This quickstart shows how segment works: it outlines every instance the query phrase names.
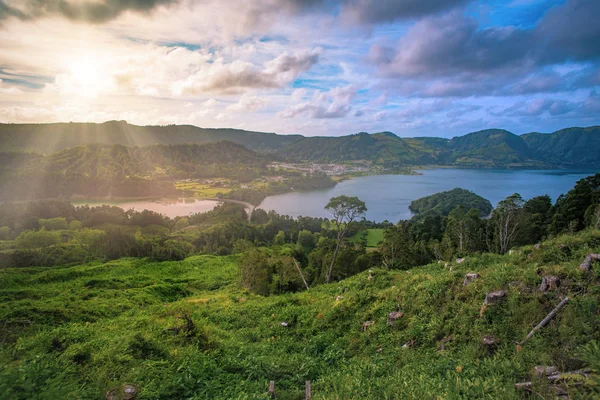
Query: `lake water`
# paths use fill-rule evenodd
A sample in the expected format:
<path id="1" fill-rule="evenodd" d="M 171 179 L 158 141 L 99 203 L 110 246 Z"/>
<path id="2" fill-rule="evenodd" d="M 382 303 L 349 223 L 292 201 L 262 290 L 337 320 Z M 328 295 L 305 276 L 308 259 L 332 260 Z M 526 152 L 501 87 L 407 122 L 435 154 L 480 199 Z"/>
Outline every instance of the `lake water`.
<path id="1" fill-rule="evenodd" d="M 117 206 L 125 210 L 132 209 L 139 211 L 148 210 L 156 212 L 172 218 L 179 216 L 187 216 L 193 213 L 200 213 L 212 210 L 220 202 L 211 200 L 195 200 L 171 199 L 163 199 L 155 201 L 149 200 L 113 201 L 73 201 L 72 205 L 79 206 L 86 204 L 90 206 L 111 205 Z"/>
<path id="2" fill-rule="evenodd" d="M 514 193 L 519 193 L 524 199 L 547 194 L 555 201 L 559 195 L 572 189 L 578 180 L 598 172 L 586 170 L 487 170 L 465 169 L 432 169 L 419 171 L 424 175 L 385 175 L 361 177 L 344 181 L 329 189 L 306 192 L 296 192 L 267 197 L 258 207 L 267 210 L 274 210 L 281 214 L 294 216 L 332 217 L 324 208 L 331 197 L 342 195 L 357 196 L 366 203 L 368 210 L 366 214 L 367 219 L 380 222 L 386 220 L 393 222 L 403 219 L 410 219 L 412 215 L 408 208 L 411 201 L 426 196 L 459 187 L 470 190 L 487 199 L 495 206 L 501 200 Z"/>

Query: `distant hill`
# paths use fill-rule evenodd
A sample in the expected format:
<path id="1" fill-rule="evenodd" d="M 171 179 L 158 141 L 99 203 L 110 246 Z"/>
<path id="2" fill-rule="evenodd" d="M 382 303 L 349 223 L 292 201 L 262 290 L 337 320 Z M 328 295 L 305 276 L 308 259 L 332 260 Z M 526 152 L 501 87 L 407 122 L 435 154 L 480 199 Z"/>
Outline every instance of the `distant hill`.
<path id="1" fill-rule="evenodd" d="M 307 137 L 288 145 L 278 152 L 283 158 L 321 162 L 335 162 L 363 160 L 381 164 L 408 165 L 442 165 L 475 168 L 594 167 L 600 166 L 600 126 L 587 128 L 569 128 L 549 134 L 532 133 L 519 136 L 505 130 L 497 129 L 484 130 L 451 139 L 435 138 L 401 138 L 389 132 L 370 134 L 363 133 L 339 137 Z"/>
<path id="2" fill-rule="evenodd" d="M 122 121 L 111 121 L 101 124 L 83 123 L 29 124 L 0 124 L 0 151 L 8 152 L 13 151 L 49 154 L 66 149 L 89 144 L 103 144 L 131 146 L 202 144 L 226 140 L 263 153 L 270 152 L 290 161 L 337 162 L 367 161 L 380 165 L 407 166 L 430 165 L 443 165 L 470 168 L 538 168 L 561 167 L 600 167 L 600 126 L 584 128 L 569 128 L 548 134 L 532 132 L 520 136 L 501 129 L 484 130 L 449 139 L 431 137 L 401 138 L 390 132 L 369 134 L 364 132 L 340 137 L 306 137 L 299 135 L 286 135 L 231 129 L 209 129 L 186 125 L 152 126 L 135 126 Z"/>
<path id="3" fill-rule="evenodd" d="M 563 129 L 550 134 L 546 134 L 534 132 L 520 136 L 530 149 L 532 157 L 551 164 L 565 167 L 572 166 L 588 165 L 597 167 L 600 166 L 600 126 L 582 128 L 576 127 Z"/>
<path id="4" fill-rule="evenodd" d="M 49 154 L 68 148 L 90 144 L 113 144 L 129 146 L 146 146 L 160 144 L 170 145 L 175 144 L 201 144 L 221 141 L 225 140 L 240 144 L 250 149 L 258 151 L 273 151 L 301 139 L 301 135 L 278 135 L 274 133 L 257 132 L 234 129 L 210 129 L 187 125 L 151 126 L 140 126 L 129 124 L 124 121 L 111 121 L 100 124 L 92 123 L 19 124 L 0 124 L 0 150 L 5 152 L 14 151 L 22 151 Z"/>
<path id="5" fill-rule="evenodd" d="M 257 171 L 265 171 L 268 158 L 239 144 L 225 141 L 215 143 L 174 145 L 156 145 L 143 147 L 116 145 L 92 144 L 70 148 L 45 156 L 34 154 L 8 153 L 0 153 L 0 201 L 20 199 L 66 197 L 73 195 L 137 197 L 175 194 L 172 179 L 177 179 L 227 176 L 236 179 L 251 179 L 261 174 Z"/>

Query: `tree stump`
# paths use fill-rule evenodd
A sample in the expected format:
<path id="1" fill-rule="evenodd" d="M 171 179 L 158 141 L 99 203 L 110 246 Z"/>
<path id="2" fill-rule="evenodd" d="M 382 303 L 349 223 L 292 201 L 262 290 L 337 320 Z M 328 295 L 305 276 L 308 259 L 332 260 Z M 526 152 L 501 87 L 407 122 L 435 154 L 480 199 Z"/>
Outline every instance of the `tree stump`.
<path id="1" fill-rule="evenodd" d="M 367 322 L 363 323 L 361 330 L 363 332 L 367 331 L 369 327 L 373 325 L 376 322 L 374 321 L 365 321 Z"/>
<path id="2" fill-rule="evenodd" d="M 503 289 L 499 291 L 493 292 L 488 293 L 480 310 L 480 317 L 482 317 L 486 308 L 488 305 L 497 303 L 504 299 L 506 297 L 506 293 Z"/>
<path id="3" fill-rule="evenodd" d="M 560 285 L 560 278 L 559 278 L 555 276 L 544 276 L 540 287 L 538 290 L 541 292 L 546 292 L 550 290 L 555 290 L 556 288 L 557 290 Z"/>
<path id="4" fill-rule="evenodd" d="M 465 286 L 472 282 L 474 280 L 478 278 L 479 278 L 479 274 L 475 273 L 467 273 L 463 282 L 463 286 Z"/>
<path id="5" fill-rule="evenodd" d="M 388 313 L 387 320 L 387 324 L 388 326 L 392 326 L 394 325 L 396 320 L 401 318 L 405 315 L 403 314 L 405 313 L 397 311 L 399 312 L 392 312 Z"/>

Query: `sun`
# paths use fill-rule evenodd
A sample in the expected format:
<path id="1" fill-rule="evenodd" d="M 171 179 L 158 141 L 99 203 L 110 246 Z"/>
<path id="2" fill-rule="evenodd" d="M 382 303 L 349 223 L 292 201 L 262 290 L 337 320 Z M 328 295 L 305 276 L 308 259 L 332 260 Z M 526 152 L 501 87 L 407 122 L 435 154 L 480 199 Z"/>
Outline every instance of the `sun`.
<path id="1" fill-rule="evenodd" d="M 82 59 L 74 62 L 71 66 L 71 71 L 72 75 L 78 82 L 88 84 L 94 83 L 98 77 L 98 71 L 96 65 L 88 59 Z"/>
<path id="2" fill-rule="evenodd" d="M 77 88 L 80 94 L 91 97 L 97 95 L 101 90 L 104 84 L 103 75 L 98 65 L 94 60 L 87 58 L 82 58 L 72 62 L 70 66 L 70 73 L 72 82 Z"/>

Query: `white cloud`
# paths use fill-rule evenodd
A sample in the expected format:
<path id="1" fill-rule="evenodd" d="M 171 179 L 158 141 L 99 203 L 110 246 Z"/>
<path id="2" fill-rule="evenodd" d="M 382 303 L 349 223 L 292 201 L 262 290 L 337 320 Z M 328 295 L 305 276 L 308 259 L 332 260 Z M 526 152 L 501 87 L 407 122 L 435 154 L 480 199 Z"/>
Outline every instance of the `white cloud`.
<path id="1" fill-rule="evenodd" d="M 261 97 L 244 95 L 240 99 L 238 102 L 227 107 L 228 110 L 238 112 L 255 112 L 264 107 L 267 103 L 267 101 Z"/>
<path id="2" fill-rule="evenodd" d="M 352 109 L 352 101 L 356 93 L 356 89 L 352 85 L 343 87 L 337 87 L 327 92 L 323 92 L 317 91 L 311 101 L 298 104 L 287 108 L 278 114 L 281 118 L 292 118 L 305 114 L 314 119 L 341 118 L 347 115 Z"/>

